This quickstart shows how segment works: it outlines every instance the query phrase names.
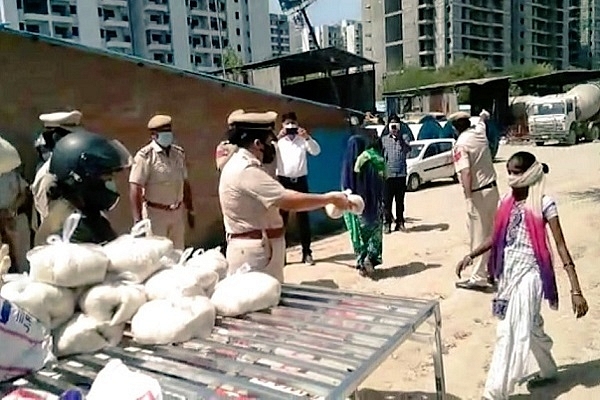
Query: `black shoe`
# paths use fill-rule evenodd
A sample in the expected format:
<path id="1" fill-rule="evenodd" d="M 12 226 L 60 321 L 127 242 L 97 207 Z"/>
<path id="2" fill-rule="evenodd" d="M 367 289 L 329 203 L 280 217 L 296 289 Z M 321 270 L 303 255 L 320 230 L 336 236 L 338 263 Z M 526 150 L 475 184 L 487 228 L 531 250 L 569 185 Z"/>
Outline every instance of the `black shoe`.
<path id="1" fill-rule="evenodd" d="M 314 259 L 313 258 L 311 254 L 306 254 L 308 255 L 304 255 L 302 259 L 302 262 L 308 265 L 315 265 Z"/>
<path id="2" fill-rule="evenodd" d="M 385 225 L 384 228 L 383 233 L 387 235 L 387 234 L 391 234 L 392 230 L 391 232 L 391 225 Z"/>
<path id="3" fill-rule="evenodd" d="M 396 223 L 394 231 L 399 231 L 406 232 L 406 228 L 404 222 L 402 222 L 397 224 Z"/>

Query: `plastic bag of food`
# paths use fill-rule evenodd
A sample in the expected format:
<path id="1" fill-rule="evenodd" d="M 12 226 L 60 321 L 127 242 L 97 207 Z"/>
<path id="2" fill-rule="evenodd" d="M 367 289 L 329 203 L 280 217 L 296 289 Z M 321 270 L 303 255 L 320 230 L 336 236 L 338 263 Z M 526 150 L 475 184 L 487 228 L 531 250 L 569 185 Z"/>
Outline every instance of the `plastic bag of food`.
<path id="1" fill-rule="evenodd" d="M 110 326 L 114 326 L 122 324 L 129 321 L 146 301 L 146 295 L 142 285 L 135 285 L 119 282 L 106 282 L 88 289 L 79 299 L 79 305 L 81 309 L 86 315 L 95 319 L 100 322 L 108 322 Z"/>
<path id="2" fill-rule="evenodd" d="M 203 249 L 199 249 L 194 252 L 190 258 L 183 264 L 188 267 L 194 267 L 205 268 L 216 272 L 219 276 L 219 280 L 224 279 L 227 275 L 228 267 L 228 263 L 225 257 L 222 253 L 220 247 L 218 247 L 206 251 Z"/>
<path id="3" fill-rule="evenodd" d="M 253 271 L 249 272 L 244 272 L 244 265 L 239 272 L 229 276 L 217 284 L 211 300 L 215 307 L 218 315 L 227 316 L 237 316 L 275 306 L 279 303 L 281 292 L 281 284 L 277 279 L 265 273 Z"/>
<path id="4" fill-rule="evenodd" d="M 342 193 L 345 193 L 351 206 L 349 210 L 346 211 L 360 216 L 363 212 L 365 207 L 365 203 L 361 196 L 354 194 L 349 190 L 346 190 Z M 333 219 L 337 219 L 342 218 L 344 211 L 338 208 L 333 204 L 327 204 L 325 207 L 325 211 L 328 216 Z"/>
<path id="5" fill-rule="evenodd" d="M 23 278 L 5 284 L 0 290 L 0 296 L 10 301 L 31 314 L 49 329 L 53 329 L 64 323 L 73 316 L 75 307 L 75 297 L 73 292 L 69 289 L 65 288 L 61 288 L 38 282 L 33 282 L 24 276 Z"/>
<path id="6" fill-rule="evenodd" d="M 73 213 L 64 221 L 62 237 L 54 234 L 48 238 L 48 245 L 35 247 L 27 253 L 27 258 L 30 264 L 30 275 L 33 281 L 41 282 L 63 287 L 75 287 L 94 284 L 102 282 L 105 278 L 109 261 L 100 246 L 91 244 L 78 244 L 69 242 L 81 218 L 81 214 Z"/>
<path id="7" fill-rule="evenodd" d="M 151 224 L 150 220 L 144 219 L 136 224 L 131 230 L 130 234 L 123 235 L 103 246 L 103 250 L 110 261 L 108 268 L 109 273 L 114 274 L 128 281 L 136 283 L 141 283 L 162 267 L 161 260 L 164 256 L 171 253 L 173 249 L 173 243 L 169 239 L 152 235 Z"/>
<path id="8" fill-rule="evenodd" d="M 52 352 L 52 338 L 48 329 L 34 317 L 10 301 L 0 297 L 0 382 L 37 371 L 44 367 L 46 363 L 54 360 Z"/>
<path id="9" fill-rule="evenodd" d="M 75 354 L 92 353 L 99 351 L 105 348 L 118 345 L 122 338 L 124 330 L 124 325 L 111 326 L 106 322 L 100 322 L 82 313 L 77 313 L 73 318 L 53 332 L 55 354 L 59 357 Z"/>
<path id="10" fill-rule="evenodd" d="M 85 400 L 105 400 L 109 399 L 118 400 L 163 400 L 162 391 L 159 382 L 155 379 L 147 375 L 137 372 L 133 372 L 118 359 L 112 359 L 106 365 L 98 374 L 95 379 Z"/>
<path id="11" fill-rule="evenodd" d="M 147 280 L 145 284 L 145 292 L 149 300 L 165 299 L 171 297 L 183 297 L 206 296 L 208 292 L 212 292 L 218 280 L 217 273 L 207 269 L 190 267 L 185 267 L 177 265 L 176 266 L 160 270 Z"/>
<path id="12" fill-rule="evenodd" d="M 198 297 L 184 297 L 155 300 L 148 302 L 141 307 L 133 318 L 131 324 L 131 331 L 135 341 L 141 344 L 167 344 L 184 342 L 196 338 L 204 338 L 209 336 L 214 326 L 216 314 L 214 307 L 207 297 L 196 296 Z"/>

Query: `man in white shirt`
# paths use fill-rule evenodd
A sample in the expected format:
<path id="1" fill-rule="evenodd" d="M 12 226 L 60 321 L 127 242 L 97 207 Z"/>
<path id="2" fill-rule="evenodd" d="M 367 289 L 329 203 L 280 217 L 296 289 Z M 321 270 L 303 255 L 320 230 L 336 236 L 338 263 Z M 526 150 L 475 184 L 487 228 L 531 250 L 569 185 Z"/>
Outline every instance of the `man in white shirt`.
<path id="1" fill-rule="evenodd" d="M 295 112 L 290 112 L 282 115 L 283 126 L 278 136 L 277 147 L 277 168 L 276 172 L 279 182 L 287 189 L 305 193 L 309 192 L 307 176 L 307 153 L 313 156 L 319 155 L 321 151 L 319 144 L 312 138 L 306 130 L 298 125 L 297 118 Z M 302 262 L 310 265 L 314 265 L 311 248 L 311 235 L 309 215 L 308 212 L 298 212 L 297 217 L 301 240 L 302 248 Z M 288 220 L 289 213 L 282 210 L 282 216 L 286 225 Z"/>

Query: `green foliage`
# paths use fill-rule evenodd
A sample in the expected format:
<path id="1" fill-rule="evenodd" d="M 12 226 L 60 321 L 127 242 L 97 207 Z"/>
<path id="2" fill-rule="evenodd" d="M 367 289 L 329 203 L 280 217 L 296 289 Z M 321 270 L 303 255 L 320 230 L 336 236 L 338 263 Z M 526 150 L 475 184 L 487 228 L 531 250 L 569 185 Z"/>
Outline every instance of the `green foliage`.
<path id="1" fill-rule="evenodd" d="M 243 66 L 243 60 L 239 54 L 231 47 L 227 47 L 224 52 L 223 64 L 226 69 L 235 69 L 239 68 Z"/>
<path id="2" fill-rule="evenodd" d="M 485 62 L 481 60 L 473 58 L 461 58 L 450 65 L 436 70 L 407 66 L 401 72 L 394 74 L 388 74 L 384 82 L 384 91 L 395 91 L 419 87 L 439 83 L 444 83 L 504 75 L 511 76 L 515 79 L 527 78 L 549 73 L 555 70 L 551 64 L 539 64 L 531 63 L 520 65 L 512 65 L 500 72 L 495 72 L 489 71 Z M 461 88 L 459 91 L 459 101 L 466 101 L 468 98 L 468 88 Z M 515 87 L 511 87 L 511 96 L 517 91 Z"/>

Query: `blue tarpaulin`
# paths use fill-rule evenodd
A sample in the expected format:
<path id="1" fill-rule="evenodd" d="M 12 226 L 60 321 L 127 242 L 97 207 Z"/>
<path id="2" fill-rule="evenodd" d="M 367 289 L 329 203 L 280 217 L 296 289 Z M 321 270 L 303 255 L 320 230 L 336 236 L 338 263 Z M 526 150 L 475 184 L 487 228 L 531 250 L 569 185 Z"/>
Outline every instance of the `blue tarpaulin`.
<path id="1" fill-rule="evenodd" d="M 439 123 L 435 118 L 430 115 L 426 115 L 419 121 L 422 125 L 419 131 L 418 136 L 418 140 L 433 139 L 437 139 L 441 137 L 443 129 Z"/>

